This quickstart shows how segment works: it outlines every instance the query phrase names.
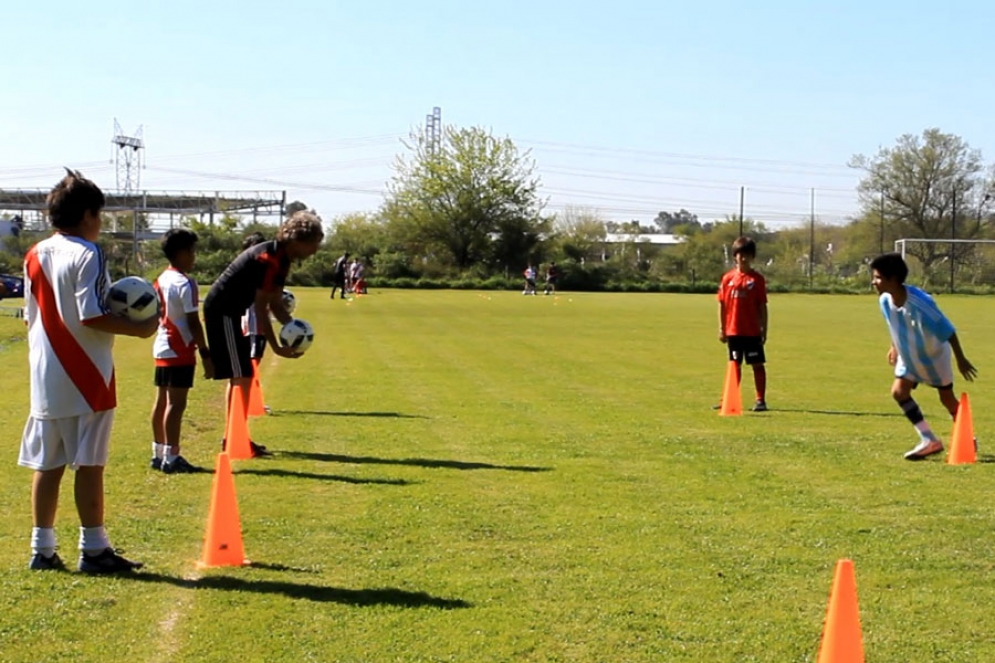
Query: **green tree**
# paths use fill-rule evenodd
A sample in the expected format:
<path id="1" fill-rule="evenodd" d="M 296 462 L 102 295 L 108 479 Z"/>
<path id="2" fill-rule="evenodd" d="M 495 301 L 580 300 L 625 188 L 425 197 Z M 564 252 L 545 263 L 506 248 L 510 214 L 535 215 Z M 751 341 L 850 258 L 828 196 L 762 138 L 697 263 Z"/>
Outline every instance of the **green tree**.
<path id="1" fill-rule="evenodd" d="M 991 202 L 990 189 L 980 151 L 972 148 L 960 137 L 932 128 L 924 131 L 921 136 L 907 134 L 899 137 L 893 147 L 881 148 L 874 156 L 854 155 L 849 165 L 866 171 L 857 189 L 865 217 L 883 214 L 894 235 L 910 238 L 947 239 L 955 233 L 958 238 L 973 238 L 980 235 L 982 223 Z M 921 261 L 927 280 L 932 266 L 951 254 L 950 245 L 933 243 L 910 243 L 906 251 Z M 969 244 L 957 248 L 955 255 L 965 255 L 973 249 Z"/>
<path id="2" fill-rule="evenodd" d="M 522 260 L 544 228 L 543 204 L 538 195 L 539 180 L 535 171 L 535 165 L 528 153 L 521 154 L 511 140 L 496 138 L 482 129 L 474 128 L 446 128 L 440 145 L 431 144 L 421 133 L 414 133 L 408 146 L 411 154 L 398 157 L 384 208 L 384 215 L 416 249 L 445 259 L 461 271 L 491 258 L 507 262 L 515 259 Z"/>

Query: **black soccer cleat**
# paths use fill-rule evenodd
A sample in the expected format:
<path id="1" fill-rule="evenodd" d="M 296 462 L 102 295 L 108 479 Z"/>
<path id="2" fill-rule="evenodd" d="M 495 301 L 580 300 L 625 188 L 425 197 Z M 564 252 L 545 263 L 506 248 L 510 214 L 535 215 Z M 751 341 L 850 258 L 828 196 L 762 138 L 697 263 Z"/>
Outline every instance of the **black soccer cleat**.
<path id="1" fill-rule="evenodd" d="M 165 474 L 182 473 L 195 473 L 200 471 L 200 468 L 194 466 L 181 456 L 177 456 L 172 462 L 163 461 L 161 465 L 161 469 Z"/>
<path id="2" fill-rule="evenodd" d="M 90 555 L 84 552 L 79 557 L 79 571 L 90 574 L 109 574 L 134 571 L 143 568 L 143 563 L 129 560 L 118 554 L 114 548 L 107 548 L 96 555 Z"/>
<path id="3" fill-rule="evenodd" d="M 49 558 L 39 553 L 35 553 L 30 560 L 29 565 L 29 570 L 57 570 L 61 571 L 66 569 L 65 565 L 57 553 L 53 553 Z"/>

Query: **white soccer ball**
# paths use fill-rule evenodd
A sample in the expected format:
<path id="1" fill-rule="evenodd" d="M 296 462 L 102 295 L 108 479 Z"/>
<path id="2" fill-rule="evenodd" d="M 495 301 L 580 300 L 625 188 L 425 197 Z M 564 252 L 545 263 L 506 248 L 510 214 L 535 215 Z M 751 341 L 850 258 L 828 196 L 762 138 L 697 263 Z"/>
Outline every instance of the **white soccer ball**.
<path id="1" fill-rule="evenodd" d="M 313 343 L 314 335 L 313 329 L 309 323 L 301 319 L 293 319 L 281 328 L 279 338 L 282 345 L 286 347 L 290 347 L 302 353 L 308 349 Z"/>
<path id="2" fill-rule="evenodd" d="M 282 295 L 282 302 L 288 314 L 293 314 L 296 307 L 296 299 L 294 295 L 291 291 L 284 289 Z"/>
<path id="3" fill-rule="evenodd" d="M 159 308 L 158 294 L 152 284 L 142 278 L 134 276 L 127 276 L 113 283 L 110 288 L 107 304 L 112 314 L 117 315 L 123 315 L 136 322 L 142 322 L 158 314 Z"/>

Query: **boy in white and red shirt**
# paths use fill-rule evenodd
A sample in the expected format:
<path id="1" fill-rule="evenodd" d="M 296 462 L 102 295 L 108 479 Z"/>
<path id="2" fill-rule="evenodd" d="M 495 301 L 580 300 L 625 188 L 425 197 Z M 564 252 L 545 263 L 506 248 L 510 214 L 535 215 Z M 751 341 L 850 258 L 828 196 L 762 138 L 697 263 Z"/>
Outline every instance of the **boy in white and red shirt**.
<path id="1" fill-rule="evenodd" d="M 161 470 L 167 474 L 196 472 L 199 468 L 194 467 L 181 454 L 180 443 L 182 422 L 189 390 L 193 385 L 198 349 L 204 363 L 205 378 L 213 378 L 213 367 L 198 312 L 199 301 L 197 284 L 188 275 L 195 264 L 197 235 L 188 229 L 172 229 L 166 232 L 162 240 L 162 250 L 171 265 L 156 279 L 155 286 L 160 302 L 160 318 L 153 349 L 157 395 L 152 415 L 153 447 L 152 469 Z"/>
<path id="2" fill-rule="evenodd" d="M 104 526 L 104 474 L 116 404 L 115 378 L 112 351 L 115 334 L 147 338 L 155 332 L 156 317 L 140 323 L 108 313 L 106 298 L 110 283 L 104 254 L 95 243 L 101 230 L 100 212 L 106 202 L 100 188 L 77 172 L 68 171 L 47 197 L 48 218 L 57 232 L 31 247 L 25 257 L 25 307 L 28 330 L 30 385 L 30 412 L 22 438 L 18 464 L 34 470 L 31 499 L 33 521 L 31 570 L 60 570 L 66 568 L 57 554 L 54 526 L 61 483 L 67 465 L 75 471 L 74 497 L 81 524 L 79 570 L 88 573 L 128 572 L 143 566 L 119 555 L 112 547 Z"/>

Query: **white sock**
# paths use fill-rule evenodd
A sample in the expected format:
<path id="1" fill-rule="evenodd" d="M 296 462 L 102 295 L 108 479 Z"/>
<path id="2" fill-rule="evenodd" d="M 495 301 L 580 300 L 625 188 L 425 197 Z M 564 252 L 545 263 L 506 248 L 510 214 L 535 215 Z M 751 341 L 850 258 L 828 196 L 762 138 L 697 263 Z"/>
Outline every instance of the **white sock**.
<path id="1" fill-rule="evenodd" d="M 174 462 L 177 457 L 178 457 L 177 448 L 173 446 L 165 446 L 165 462 L 168 464 Z"/>
<path id="2" fill-rule="evenodd" d="M 104 526 L 96 527 L 80 527 L 80 541 L 79 545 L 80 549 L 86 553 L 94 554 L 98 554 L 104 550 L 112 547 Z"/>
<path id="3" fill-rule="evenodd" d="M 920 436 L 921 440 L 935 440 L 937 439 L 931 428 L 924 418 L 923 420 L 914 425 Z"/>
<path id="4" fill-rule="evenodd" d="M 153 442 L 153 457 L 159 459 L 163 458 L 164 453 L 166 445 L 155 442 Z"/>
<path id="5" fill-rule="evenodd" d="M 32 527 L 31 544 L 32 552 L 36 554 L 40 554 L 46 557 L 50 557 L 55 553 L 56 543 L 56 537 L 54 528 L 48 528 Z"/>

